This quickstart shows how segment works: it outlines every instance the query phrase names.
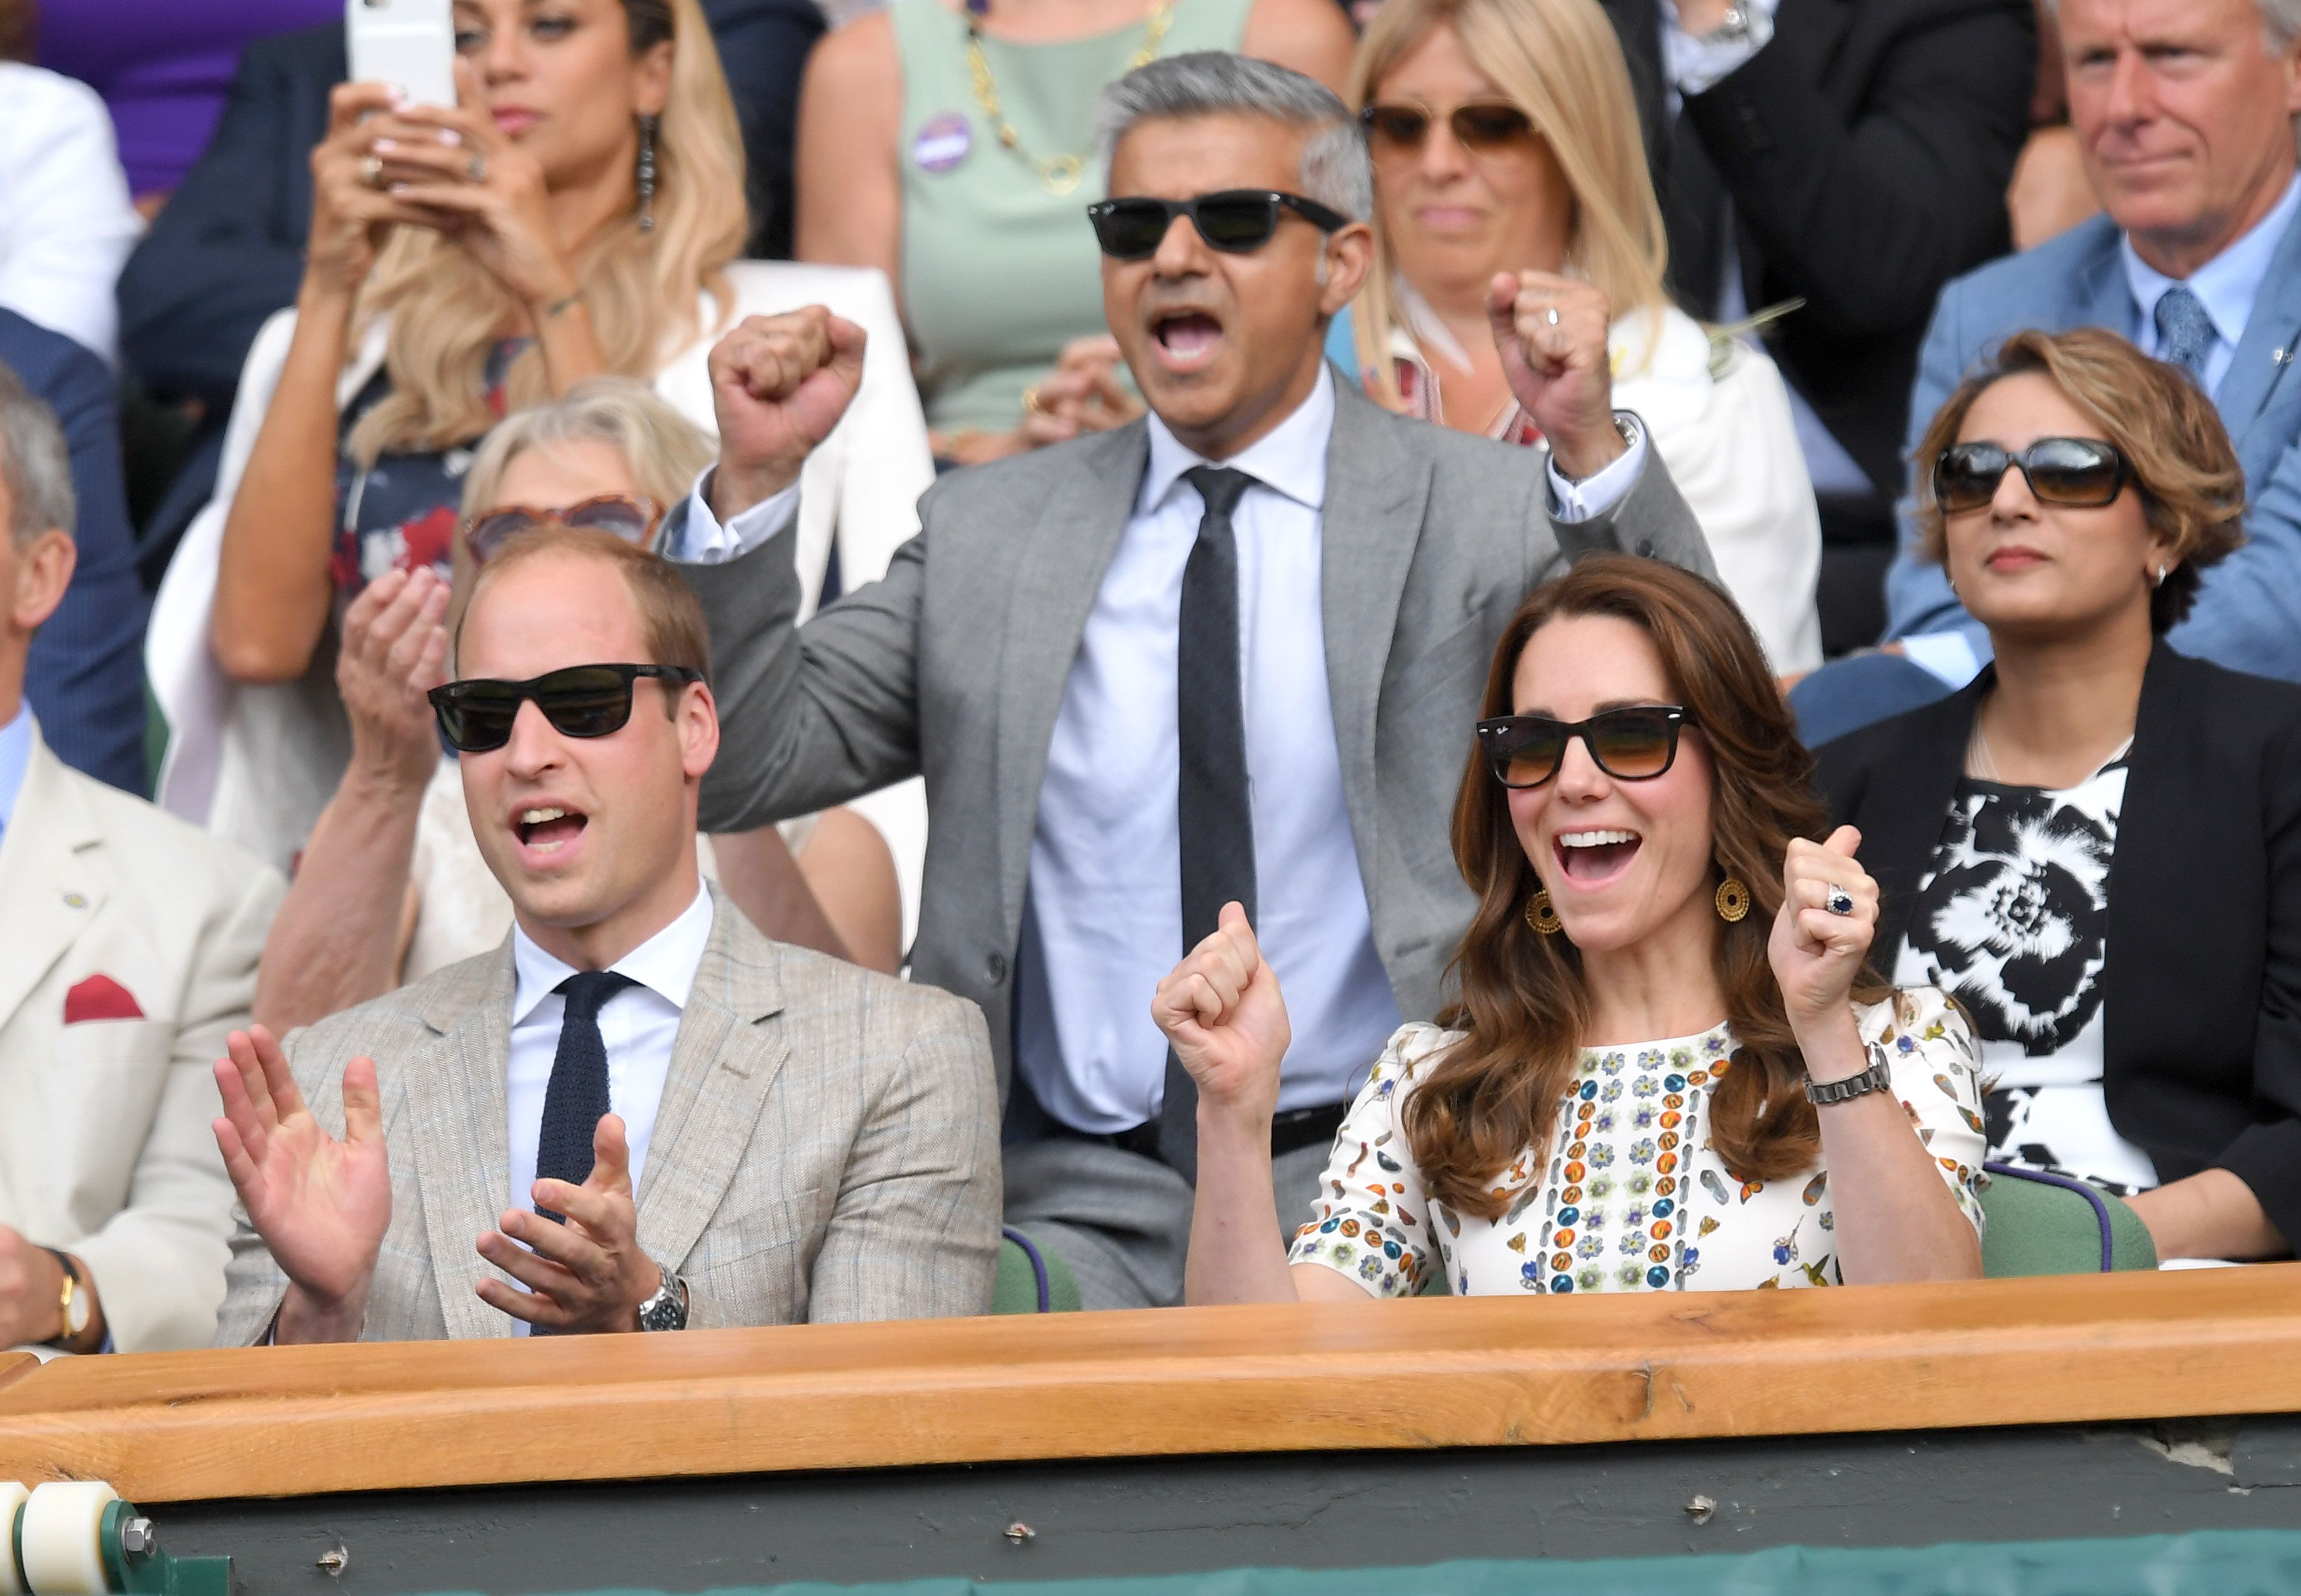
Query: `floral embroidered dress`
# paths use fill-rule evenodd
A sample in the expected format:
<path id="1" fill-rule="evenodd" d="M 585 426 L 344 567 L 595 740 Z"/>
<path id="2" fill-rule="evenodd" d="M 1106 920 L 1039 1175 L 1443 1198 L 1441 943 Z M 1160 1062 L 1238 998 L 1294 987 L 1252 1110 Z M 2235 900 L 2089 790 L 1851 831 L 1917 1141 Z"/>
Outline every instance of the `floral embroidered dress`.
<path id="1" fill-rule="evenodd" d="M 1435 1267 L 1454 1294 L 1776 1288 L 1840 1283 L 1828 1174 L 1820 1170 L 1785 1182 L 1744 1182 L 1728 1170 L 1706 1134 L 1715 1082 L 1730 1069 L 1735 1043 L 1725 1024 L 1694 1037 L 1584 1050 L 1539 1168 L 1530 1149 L 1498 1175 L 1495 1188 L 1511 1199 L 1498 1221 L 1460 1213 L 1427 1198 L 1402 1131 L 1401 1110 L 1422 1074 L 1461 1033 L 1415 1023 L 1396 1032 L 1341 1126 L 1311 1221 L 1296 1234 L 1289 1261 L 1332 1267 L 1381 1296 L 1415 1295 Z M 1923 987 L 1855 1010 L 1863 1042 L 1889 1063 L 1893 1089 L 1963 1214 L 1979 1233 L 1983 1147 L 1976 1046 L 1962 1017 L 1938 990 Z"/>

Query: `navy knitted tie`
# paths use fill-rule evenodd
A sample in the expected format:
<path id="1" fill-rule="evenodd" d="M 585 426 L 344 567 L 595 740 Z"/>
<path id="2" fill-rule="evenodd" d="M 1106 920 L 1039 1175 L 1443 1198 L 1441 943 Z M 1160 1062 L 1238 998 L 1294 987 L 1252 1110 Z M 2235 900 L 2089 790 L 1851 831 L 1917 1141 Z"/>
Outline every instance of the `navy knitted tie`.
<path id="1" fill-rule="evenodd" d="M 1197 539 L 1184 568 L 1177 642 L 1179 754 L 1178 816 L 1184 953 L 1217 930 L 1224 904 L 1239 900 L 1251 921 L 1257 914 L 1255 848 L 1250 806 L 1241 668 L 1237 547 L 1232 515 L 1254 478 L 1232 469 L 1202 464 L 1184 473 L 1205 504 Z M 1194 1184 L 1196 1167 L 1196 1087 L 1170 1049 L 1159 1133 L 1159 1157 Z"/>
<path id="2" fill-rule="evenodd" d="M 616 992 L 634 983 L 632 978 L 609 970 L 574 973 L 554 989 L 565 998 L 565 1010 L 544 1106 L 538 1148 L 537 1175 L 581 1187 L 594 1167 L 594 1140 L 598 1122 L 611 1109 L 607 1055 L 598 1021 L 600 1009 Z M 562 1215 L 539 1207 L 536 1211 L 547 1218 L 565 1222 Z"/>
<path id="3" fill-rule="evenodd" d="M 2185 368 L 2201 386 L 2205 383 L 2206 362 L 2217 338 L 2216 329 L 2198 297 L 2186 284 L 2175 284 L 2160 297 L 2154 317 L 2160 338 L 2159 357 Z"/>

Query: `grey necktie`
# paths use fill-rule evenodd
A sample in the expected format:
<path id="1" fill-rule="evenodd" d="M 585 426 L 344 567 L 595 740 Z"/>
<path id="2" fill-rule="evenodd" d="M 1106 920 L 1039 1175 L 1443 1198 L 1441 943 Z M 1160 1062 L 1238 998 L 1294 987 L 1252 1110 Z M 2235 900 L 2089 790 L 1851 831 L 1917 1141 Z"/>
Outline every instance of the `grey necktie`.
<path id="1" fill-rule="evenodd" d="M 1249 798 L 1241 669 L 1237 551 L 1232 514 L 1254 478 L 1233 469 L 1202 464 L 1184 473 L 1202 497 L 1204 507 L 1196 543 L 1185 564 L 1177 636 L 1179 767 L 1178 809 L 1184 954 L 1216 930 L 1225 903 L 1241 901 L 1251 921 L 1257 916 L 1255 849 Z M 1159 1134 L 1159 1157 L 1195 1184 L 1195 1085 L 1169 1049 Z"/>
<path id="2" fill-rule="evenodd" d="M 2161 297 L 2155 310 L 2155 322 L 2159 334 L 2159 358 L 2184 367 L 2201 386 L 2205 380 L 2205 365 L 2218 336 L 2214 325 L 2196 295 L 2185 284 L 2176 284 Z"/>

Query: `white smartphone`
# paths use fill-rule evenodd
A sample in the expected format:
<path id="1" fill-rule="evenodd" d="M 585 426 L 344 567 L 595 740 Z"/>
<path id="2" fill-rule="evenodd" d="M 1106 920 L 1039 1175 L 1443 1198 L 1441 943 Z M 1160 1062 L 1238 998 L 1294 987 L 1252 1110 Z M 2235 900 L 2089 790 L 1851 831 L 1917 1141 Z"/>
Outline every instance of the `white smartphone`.
<path id="1" fill-rule="evenodd" d="M 387 83 L 415 104 L 452 106 L 458 101 L 454 68 L 456 53 L 451 0 L 347 0 L 347 38 L 351 81 Z"/>

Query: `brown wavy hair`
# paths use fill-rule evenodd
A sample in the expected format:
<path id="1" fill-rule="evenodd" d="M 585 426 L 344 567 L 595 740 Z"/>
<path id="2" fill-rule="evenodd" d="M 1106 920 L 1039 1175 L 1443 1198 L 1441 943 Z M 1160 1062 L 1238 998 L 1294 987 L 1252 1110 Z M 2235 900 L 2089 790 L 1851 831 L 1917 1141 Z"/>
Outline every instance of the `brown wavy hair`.
<path id="1" fill-rule="evenodd" d="M 2201 584 L 2199 572 L 2226 557 L 2244 542 L 2245 475 L 2214 403 L 2181 368 L 2151 358 L 2115 332 L 2080 327 L 2057 335 L 2029 330 L 2008 337 L 1991 360 L 1966 379 L 1936 414 L 1917 449 L 1920 552 L 1927 560 L 1941 564 L 1945 555 L 1945 519 L 1933 496 L 1934 464 L 1954 441 L 1980 394 L 2005 377 L 2030 373 L 2046 376 L 2128 460 L 2148 525 L 2170 547 L 2173 566 L 2151 595 L 2151 629 L 2160 636 L 2188 616 Z"/>
<path id="2" fill-rule="evenodd" d="M 1752 910 L 1739 923 L 1719 923 L 1713 960 L 1737 1049 L 1713 1090 L 1707 1134 L 1728 1166 L 1742 1179 L 1781 1179 L 1812 1166 L 1820 1154 L 1818 1119 L 1803 1090 L 1805 1071 L 1768 957 L 1768 940 L 1782 902 L 1785 853 L 1791 837 L 1821 840 L 1830 830 L 1827 810 L 1811 790 L 1814 759 L 1801 743 L 1760 645 L 1733 600 L 1711 581 L 1656 560 L 1608 555 L 1588 558 L 1531 593 L 1503 631 L 1484 691 L 1483 717 L 1512 714 L 1512 682 L 1521 653 L 1539 629 L 1563 617 L 1614 616 L 1644 631 L 1712 764 L 1713 881 L 1736 876 L 1749 889 Z M 1477 912 L 1451 966 L 1460 994 L 1438 1022 L 1463 1032 L 1408 1096 L 1402 1121 L 1415 1161 L 1434 1197 L 1460 1211 L 1497 1218 L 1512 1195 L 1494 1179 L 1526 1148 L 1543 1154 L 1588 1032 L 1592 1006 L 1580 955 L 1564 932 L 1545 936 L 1528 926 L 1523 909 L 1541 883 L 1511 825 L 1507 797 L 1473 738 L 1453 815 L 1452 841 L 1460 873 L 1478 898 Z M 1885 998 L 1891 989 L 1865 971 L 1854 995 L 1864 1002 Z"/>

